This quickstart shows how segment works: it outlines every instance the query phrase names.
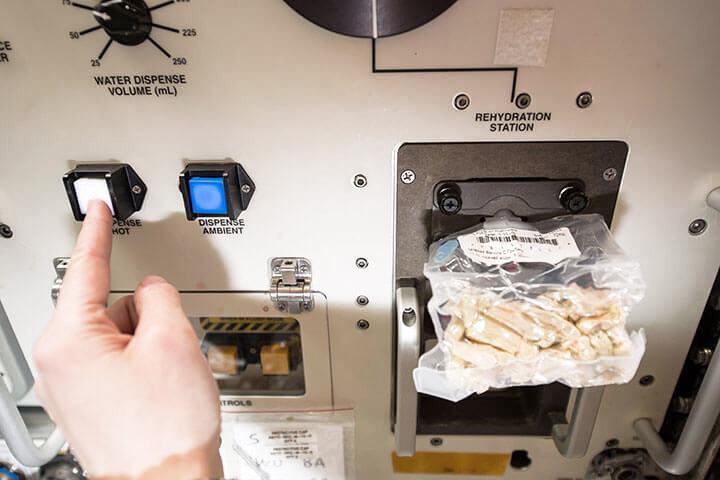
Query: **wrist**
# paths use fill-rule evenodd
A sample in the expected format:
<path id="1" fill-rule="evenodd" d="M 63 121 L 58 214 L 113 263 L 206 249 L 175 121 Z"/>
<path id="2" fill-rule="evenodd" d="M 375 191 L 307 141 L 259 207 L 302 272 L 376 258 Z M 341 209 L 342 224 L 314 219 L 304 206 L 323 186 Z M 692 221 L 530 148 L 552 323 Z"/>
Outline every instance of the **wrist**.
<path id="1" fill-rule="evenodd" d="M 89 478 L 96 480 L 139 480 L 143 479 L 164 480 L 223 480 L 223 470 L 220 456 L 217 450 L 208 451 L 205 447 L 185 453 L 169 457 L 139 474 L 127 475 L 106 475 L 96 476 L 91 474 Z"/>

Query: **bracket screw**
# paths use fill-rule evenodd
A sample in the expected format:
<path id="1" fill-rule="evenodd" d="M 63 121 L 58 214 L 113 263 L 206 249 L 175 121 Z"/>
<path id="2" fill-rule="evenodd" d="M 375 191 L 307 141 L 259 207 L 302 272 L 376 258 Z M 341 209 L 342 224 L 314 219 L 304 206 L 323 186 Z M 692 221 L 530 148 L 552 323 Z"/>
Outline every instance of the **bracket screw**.
<path id="1" fill-rule="evenodd" d="M 358 329 L 363 330 L 367 330 L 370 326 L 369 322 L 368 321 L 364 319 L 361 319 L 357 321 L 356 325 Z"/>
<path id="2" fill-rule="evenodd" d="M 440 187 L 437 193 L 437 202 L 439 210 L 445 215 L 454 215 L 461 211 L 462 205 L 462 199 L 460 189 L 456 184 L 445 184 Z"/>
<path id="3" fill-rule="evenodd" d="M 456 198 L 450 197 L 442 199 L 440 206 L 441 211 L 447 215 L 452 215 L 456 213 L 460 210 L 460 202 Z"/>
<path id="4" fill-rule="evenodd" d="M 369 298 L 363 295 L 361 295 L 356 298 L 356 303 L 360 306 L 365 306 L 369 304 Z"/>
<path id="5" fill-rule="evenodd" d="M 617 176 L 618 173 L 616 168 L 611 167 L 606 169 L 603 173 L 603 179 L 608 182 L 614 180 Z"/>
<path id="6" fill-rule="evenodd" d="M 405 170 L 401 173 L 401 179 L 402 183 L 407 184 L 412 184 L 415 180 L 416 176 L 414 172 L 412 170 L 409 169 Z"/>
<path id="7" fill-rule="evenodd" d="M 241 188 L 241 190 L 242 192 L 247 194 L 248 193 L 252 190 L 251 189 L 250 185 L 246 184 L 243 184 Z"/>
<path id="8" fill-rule="evenodd" d="M 133 185 L 131 189 L 132 193 L 137 194 L 138 194 L 142 193 L 142 187 L 141 187 L 138 185 Z"/>

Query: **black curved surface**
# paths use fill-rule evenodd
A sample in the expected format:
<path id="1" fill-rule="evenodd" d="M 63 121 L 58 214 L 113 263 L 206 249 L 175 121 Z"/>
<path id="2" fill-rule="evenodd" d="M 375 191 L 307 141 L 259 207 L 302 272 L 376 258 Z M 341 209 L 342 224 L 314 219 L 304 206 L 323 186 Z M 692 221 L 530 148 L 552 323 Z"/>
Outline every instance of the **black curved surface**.
<path id="1" fill-rule="evenodd" d="M 337 33 L 351 36 L 373 38 L 373 0 L 284 0 L 288 5 L 305 18 L 319 26 Z M 422 25 L 432 20 L 449 8 L 457 0 L 377 0 L 377 37 L 384 37 L 406 32 Z"/>
<path id="2" fill-rule="evenodd" d="M 308 20 L 323 28 L 346 35 L 371 38 L 373 34 L 373 23 L 372 0 L 283 0 L 293 9 Z"/>
<path id="3" fill-rule="evenodd" d="M 441 14 L 456 2 L 456 0 L 377 0 L 377 16 L 378 36 L 383 37 L 406 32 L 421 26 L 429 22 Z"/>

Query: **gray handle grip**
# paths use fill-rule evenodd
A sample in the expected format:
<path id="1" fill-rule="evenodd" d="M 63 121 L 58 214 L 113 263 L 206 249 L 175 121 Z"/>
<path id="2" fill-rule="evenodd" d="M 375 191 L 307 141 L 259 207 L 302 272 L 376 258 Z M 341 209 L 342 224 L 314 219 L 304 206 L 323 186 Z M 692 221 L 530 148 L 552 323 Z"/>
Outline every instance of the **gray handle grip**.
<path id="1" fill-rule="evenodd" d="M 605 387 L 587 387 L 578 390 L 573 410 L 569 424 L 555 424 L 552 429 L 552 437 L 559 453 L 568 458 L 579 458 L 584 456 L 587 452 L 594 428 L 603 393 Z"/>
<path id="2" fill-rule="evenodd" d="M 28 467 L 39 467 L 47 463 L 54 458 L 65 443 L 63 436 L 59 429 L 55 428 L 48 438 L 39 446 L 35 444 L 21 416 L 12 396 L 6 387 L 4 383 L 0 382 L 0 433 L 5 440 L 11 452 L 19 462 Z"/>
<path id="3" fill-rule="evenodd" d="M 674 451 L 670 452 L 664 441 L 659 435 L 648 418 L 637 419 L 633 424 L 635 431 L 651 457 L 664 471 L 676 475 L 683 475 L 687 473 L 697 464 L 717 418 L 720 413 L 720 357 L 717 353 L 720 346 L 720 341 L 717 342 L 715 352 L 707 369 L 704 378 L 684 427 Z"/>
<path id="4" fill-rule="evenodd" d="M 11 386 L 10 391 L 4 381 L 0 380 L 0 433 L 5 440 L 10 450 L 20 463 L 32 467 L 39 467 L 51 460 L 65 443 L 63 436 L 57 427 L 50 435 L 41 446 L 36 446 L 23 420 L 17 407 L 16 402 L 25 396 L 32 387 L 34 379 L 1 302 L 0 303 L 0 357 Z"/>
<path id="5" fill-rule="evenodd" d="M 395 451 L 398 456 L 411 456 L 415 454 L 417 419 L 417 393 L 413 380 L 413 371 L 416 367 L 420 350 L 420 339 L 421 319 L 417 292 L 415 287 L 402 287 L 397 289 L 396 296 L 396 310 L 397 340 L 396 383 L 395 430 Z"/>
<path id="6" fill-rule="evenodd" d="M 23 354 L 7 315 L 1 301 L 0 303 L 0 362 L 4 367 L 11 386 L 12 394 L 12 398 L 17 401 L 23 398 L 31 389 L 34 381 L 31 372 Z"/>

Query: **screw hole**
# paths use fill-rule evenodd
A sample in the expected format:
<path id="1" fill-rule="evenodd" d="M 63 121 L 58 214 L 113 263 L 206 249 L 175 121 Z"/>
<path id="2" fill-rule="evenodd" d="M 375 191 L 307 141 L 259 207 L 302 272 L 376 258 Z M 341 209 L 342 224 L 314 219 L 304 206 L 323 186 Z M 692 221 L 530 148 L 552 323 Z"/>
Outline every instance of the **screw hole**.
<path id="1" fill-rule="evenodd" d="M 402 315 L 402 320 L 405 325 L 409 327 L 414 325 L 416 321 L 416 315 L 415 310 L 409 307 L 408 307 L 403 310 Z"/>
<path id="2" fill-rule="evenodd" d="M 5 238 L 10 238 L 13 236 L 13 232 L 11 228 L 8 225 L 4 224 L 0 224 L 0 236 L 1 236 Z"/>
<path id="3" fill-rule="evenodd" d="M 583 109 L 588 107 L 592 104 L 593 100 L 592 94 L 589 92 L 581 92 L 576 99 L 576 104 L 579 108 Z"/>
<path id="4" fill-rule="evenodd" d="M 695 236 L 704 233 L 707 228 L 707 221 L 703 219 L 695 219 L 689 224 L 688 231 L 690 234 Z"/>
<path id="5" fill-rule="evenodd" d="M 470 104 L 470 99 L 468 95 L 464 93 L 458 93 L 453 100 L 453 104 L 454 108 L 461 111 L 467 109 Z"/>
<path id="6" fill-rule="evenodd" d="M 651 385 L 654 381 L 655 379 L 653 375 L 646 375 L 642 377 L 641 377 L 639 381 L 640 385 L 643 386 L 647 386 Z"/>
<path id="7" fill-rule="evenodd" d="M 530 95 L 526 93 L 521 93 L 516 97 L 515 102 L 516 106 L 521 109 L 525 109 L 529 107 L 531 103 L 532 99 Z"/>
<path id="8" fill-rule="evenodd" d="M 357 174 L 354 178 L 353 183 L 355 187 L 360 188 L 364 188 L 367 184 L 367 180 L 366 176 L 361 174 Z"/>

